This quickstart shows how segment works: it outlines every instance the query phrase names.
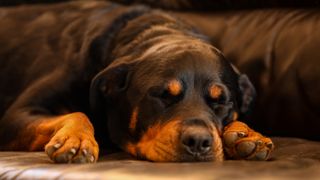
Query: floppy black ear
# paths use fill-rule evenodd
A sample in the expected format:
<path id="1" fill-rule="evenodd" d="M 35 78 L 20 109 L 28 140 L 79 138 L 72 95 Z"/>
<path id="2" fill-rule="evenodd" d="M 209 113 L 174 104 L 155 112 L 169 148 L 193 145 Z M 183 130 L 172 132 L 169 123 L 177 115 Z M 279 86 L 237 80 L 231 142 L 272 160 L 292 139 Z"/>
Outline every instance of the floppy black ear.
<path id="1" fill-rule="evenodd" d="M 240 108 L 240 112 L 244 114 L 249 110 L 256 96 L 256 91 L 253 85 L 247 76 L 248 75 L 243 74 L 240 74 L 239 77 L 238 82 L 241 93 L 242 98 L 242 102 Z"/>
<path id="2" fill-rule="evenodd" d="M 127 63 L 122 63 L 118 64 L 112 65 L 106 68 L 96 75 L 91 82 L 90 93 L 90 105 L 92 110 L 95 111 L 99 111 L 100 107 L 105 107 L 107 102 L 106 102 L 109 97 L 115 96 L 120 93 L 124 91 L 127 88 L 130 74 L 129 69 L 131 65 Z"/>

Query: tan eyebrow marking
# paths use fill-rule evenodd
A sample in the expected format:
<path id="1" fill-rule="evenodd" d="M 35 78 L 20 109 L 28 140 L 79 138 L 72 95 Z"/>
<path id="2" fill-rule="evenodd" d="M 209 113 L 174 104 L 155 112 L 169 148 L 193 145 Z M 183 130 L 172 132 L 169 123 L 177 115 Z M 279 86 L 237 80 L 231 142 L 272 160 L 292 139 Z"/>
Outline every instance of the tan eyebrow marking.
<path id="1" fill-rule="evenodd" d="M 170 94 L 174 96 L 176 96 L 180 94 L 182 90 L 182 86 L 180 82 L 181 81 L 179 81 L 175 79 L 173 80 L 171 80 L 168 84 L 168 89 Z"/>
<path id="2" fill-rule="evenodd" d="M 238 119 L 239 116 L 237 112 L 233 112 L 233 121 L 239 120 Z"/>
<path id="3" fill-rule="evenodd" d="M 219 98 L 222 94 L 223 92 L 223 88 L 221 86 L 217 85 L 212 85 L 209 90 L 210 97 L 215 99 Z"/>
<path id="4" fill-rule="evenodd" d="M 137 107 L 135 107 L 131 115 L 129 126 L 129 128 L 132 132 L 133 131 L 135 130 L 138 119 L 138 114 L 139 108 Z"/>

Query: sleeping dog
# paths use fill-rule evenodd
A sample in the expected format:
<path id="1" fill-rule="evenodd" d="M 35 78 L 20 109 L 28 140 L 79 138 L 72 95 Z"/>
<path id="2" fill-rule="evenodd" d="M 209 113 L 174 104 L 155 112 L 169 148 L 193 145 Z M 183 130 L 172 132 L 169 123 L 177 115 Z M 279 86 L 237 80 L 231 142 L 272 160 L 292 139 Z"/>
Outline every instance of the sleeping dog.
<path id="1" fill-rule="evenodd" d="M 0 150 L 25 150 L 29 151 L 44 150 L 53 161 L 59 163 L 88 163 L 97 161 L 100 147 L 116 146 L 138 158 L 156 162 L 209 161 L 221 161 L 226 158 L 267 160 L 273 148 L 272 141 L 251 129 L 245 124 L 237 120 L 239 116 L 247 111 L 254 96 L 254 89 L 247 77 L 239 72 L 226 60 L 221 52 L 206 41 L 205 37 L 194 28 L 175 17 L 164 12 L 139 6 L 130 8 L 104 2 L 74 2 L 62 4 L 45 6 L 25 6 L 13 8 L 1 9 L 0 32 L 0 82 L 1 86 L 0 93 Z"/>

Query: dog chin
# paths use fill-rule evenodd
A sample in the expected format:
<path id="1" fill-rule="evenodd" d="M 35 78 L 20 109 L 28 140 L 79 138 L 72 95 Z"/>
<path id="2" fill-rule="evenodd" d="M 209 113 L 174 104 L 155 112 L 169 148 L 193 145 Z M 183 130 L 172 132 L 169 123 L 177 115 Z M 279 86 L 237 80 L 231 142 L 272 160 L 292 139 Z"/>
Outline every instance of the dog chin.
<path id="1" fill-rule="evenodd" d="M 140 160 L 145 160 L 153 162 L 217 162 L 215 161 L 220 162 L 220 160 L 215 158 L 215 156 L 213 155 L 200 156 L 196 156 L 186 155 L 186 154 L 174 156 L 170 155 L 158 154 L 158 155 L 151 157 L 148 155 L 137 155 L 137 157 L 136 158 Z M 150 158 L 147 158 L 148 157 Z"/>
<path id="2" fill-rule="evenodd" d="M 134 149 L 130 149 L 131 144 L 126 147 L 129 147 L 126 151 L 130 154 L 137 158 L 139 160 L 145 160 L 153 162 L 219 162 L 223 161 L 224 157 L 221 154 L 213 152 L 213 153 L 205 155 L 191 155 L 185 152 L 186 151 L 173 150 L 174 148 L 164 148 L 157 146 L 150 146 L 146 149 L 140 149 L 135 147 Z"/>

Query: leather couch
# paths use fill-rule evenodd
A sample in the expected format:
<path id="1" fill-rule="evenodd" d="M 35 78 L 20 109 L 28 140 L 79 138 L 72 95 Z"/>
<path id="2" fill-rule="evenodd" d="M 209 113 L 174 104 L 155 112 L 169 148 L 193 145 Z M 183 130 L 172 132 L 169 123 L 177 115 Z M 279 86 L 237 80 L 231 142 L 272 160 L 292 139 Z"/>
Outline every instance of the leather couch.
<path id="1" fill-rule="evenodd" d="M 99 162 L 95 164 L 74 165 L 66 164 L 53 164 L 43 152 L 0 152 L 0 179 L 115 179 L 119 180 L 132 179 L 184 179 L 188 180 L 201 179 L 287 179 L 316 179 L 320 177 L 320 155 L 319 151 L 320 147 L 320 143 L 301 139 L 291 138 L 273 138 L 276 148 L 270 161 L 263 162 L 255 161 L 239 161 L 229 160 L 222 163 L 203 162 L 201 163 L 155 163 L 143 161 L 138 161 L 127 155 L 122 153 L 109 154 L 101 157 Z"/>

